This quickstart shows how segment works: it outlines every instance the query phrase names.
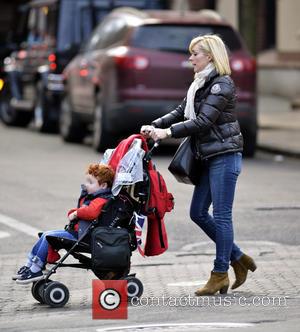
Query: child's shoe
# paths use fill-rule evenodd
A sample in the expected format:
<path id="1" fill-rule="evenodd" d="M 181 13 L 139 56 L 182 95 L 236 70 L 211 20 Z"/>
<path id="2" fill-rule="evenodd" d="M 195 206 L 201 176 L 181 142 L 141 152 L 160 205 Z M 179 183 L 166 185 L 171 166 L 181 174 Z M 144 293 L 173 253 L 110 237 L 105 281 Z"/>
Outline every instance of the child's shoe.
<path id="1" fill-rule="evenodd" d="M 33 282 L 40 280 L 44 278 L 42 271 L 34 272 L 33 272 L 29 269 L 21 275 L 16 281 L 16 283 L 21 284 L 25 284 Z"/>
<path id="2" fill-rule="evenodd" d="M 12 275 L 12 280 L 16 280 L 20 278 L 22 274 L 30 269 L 30 268 L 26 266 L 22 266 L 17 272 L 13 277 Z"/>

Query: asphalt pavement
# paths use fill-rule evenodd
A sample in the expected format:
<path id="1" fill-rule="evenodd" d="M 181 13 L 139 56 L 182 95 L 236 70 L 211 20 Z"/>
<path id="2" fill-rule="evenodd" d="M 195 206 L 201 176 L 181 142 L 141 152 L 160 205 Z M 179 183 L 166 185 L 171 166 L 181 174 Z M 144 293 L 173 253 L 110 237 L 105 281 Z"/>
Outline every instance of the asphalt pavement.
<path id="1" fill-rule="evenodd" d="M 253 331 L 299 331 L 300 283 L 300 272 L 299 217 L 299 190 L 297 186 L 299 179 L 299 159 L 280 163 L 262 158 L 260 154 L 254 159 L 245 161 L 245 169 L 241 179 L 235 212 L 236 229 L 240 239 L 238 243 L 245 252 L 253 256 L 259 268 L 254 273 L 250 273 L 247 282 L 236 290 L 221 296 L 217 295 L 197 301 L 193 294 L 196 289 L 204 284 L 209 276 L 215 251 L 213 244 L 197 235 L 187 234 L 183 242 L 181 235 L 184 229 L 194 230 L 191 224 L 184 226 L 191 188 L 173 182 L 167 171 L 170 156 L 158 158 L 166 179 L 176 197 L 176 210 L 166 218 L 170 233 L 170 250 L 163 255 L 146 259 L 134 253 L 131 270 L 144 283 L 144 292 L 141 302 L 129 306 L 128 320 L 123 321 L 111 320 L 92 320 L 91 313 L 92 294 L 91 281 L 96 277 L 90 272 L 63 268 L 52 278 L 69 286 L 71 297 L 65 308 L 53 309 L 35 302 L 31 296 L 30 285 L 20 286 L 11 280 L 11 276 L 24 261 L 24 250 L 31 245 L 38 228 L 56 228 L 61 222 L 61 212 L 70 205 L 83 169 L 88 161 L 98 157 L 89 147 L 63 144 L 56 136 L 39 135 L 33 132 L 0 126 L 0 150 L 3 157 L 0 161 L 2 189 L 0 193 L 1 244 L 0 265 L 0 330 L 7 331 L 81 331 L 126 331 L 126 326 L 137 326 L 129 331 L 167 331 L 171 332 L 217 330 L 228 331 L 246 329 Z M 292 110 L 288 100 L 272 96 L 259 96 L 259 149 L 276 152 L 279 161 L 281 155 L 300 156 L 300 111 Z M 40 185 L 37 180 L 44 177 L 44 171 L 51 175 Z M 271 238 L 277 224 L 280 229 L 276 238 Z M 230 268 L 230 281 L 234 281 L 234 274 Z M 286 233 L 291 239 L 279 238 Z M 30 191 L 30 199 L 24 195 Z M 24 234 L 20 233 L 21 226 Z"/>

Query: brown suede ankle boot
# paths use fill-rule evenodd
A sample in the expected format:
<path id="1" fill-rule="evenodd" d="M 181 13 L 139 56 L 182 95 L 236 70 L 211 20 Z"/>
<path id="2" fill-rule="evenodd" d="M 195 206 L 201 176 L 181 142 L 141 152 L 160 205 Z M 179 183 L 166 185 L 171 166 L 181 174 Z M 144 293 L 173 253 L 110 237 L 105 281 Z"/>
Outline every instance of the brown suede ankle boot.
<path id="1" fill-rule="evenodd" d="M 248 270 L 252 271 L 253 272 L 255 271 L 257 267 L 253 259 L 249 256 L 245 254 L 243 254 L 240 259 L 231 263 L 231 265 L 233 268 L 235 275 L 236 279 L 234 283 L 231 288 L 231 289 L 235 289 L 242 285 L 246 280 L 247 278 Z"/>
<path id="2" fill-rule="evenodd" d="M 221 273 L 223 272 L 213 272 L 212 270 L 210 278 L 206 284 L 203 288 L 199 288 L 195 293 L 195 295 L 199 296 L 208 295 L 213 295 L 219 291 L 221 295 L 222 294 L 226 294 L 229 286 L 229 281 L 228 274 L 227 272 Z"/>

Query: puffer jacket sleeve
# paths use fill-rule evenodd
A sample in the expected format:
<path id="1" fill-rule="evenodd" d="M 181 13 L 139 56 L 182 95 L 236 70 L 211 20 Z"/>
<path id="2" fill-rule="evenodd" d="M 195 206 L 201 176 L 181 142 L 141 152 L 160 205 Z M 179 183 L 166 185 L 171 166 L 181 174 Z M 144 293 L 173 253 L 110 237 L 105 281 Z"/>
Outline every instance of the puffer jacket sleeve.
<path id="1" fill-rule="evenodd" d="M 157 128 L 167 128 L 171 126 L 172 124 L 183 121 L 184 119 L 184 111 L 186 104 L 186 98 L 184 98 L 184 99 L 182 102 L 176 109 L 165 115 L 164 116 L 157 119 L 152 122 L 152 125 Z"/>
<path id="2" fill-rule="evenodd" d="M 179 123 L 173 124 L 171 127 L 172 133 L 172 137 L 179 138 L 189 136 L 196 133 L 200 134 L 208 131 L 216 121 L 221 113 L 227 105 L 230 99 L 232 99 L 234 92 L 234 88 L 231 83 L 222 77 L 215 81 L 211 88 L 209 93 L 205 99 L 200 104 L 199 109 L 194 111 L 197 115 L 196 119 L 187 120 Z"/>

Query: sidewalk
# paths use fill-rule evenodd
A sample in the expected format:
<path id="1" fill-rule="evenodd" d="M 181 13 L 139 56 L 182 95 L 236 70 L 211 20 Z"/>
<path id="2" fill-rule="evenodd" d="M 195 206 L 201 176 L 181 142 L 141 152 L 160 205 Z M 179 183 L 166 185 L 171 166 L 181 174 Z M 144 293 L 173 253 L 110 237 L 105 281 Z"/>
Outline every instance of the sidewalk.
<path id="1" fill-rule="evenodd" d="M 292 109 L 290 100 L 281 97 L 268 95 L 258 95 L 258 121 L 259 125 L 258 142 L 258 148 L 262 150 L 284 155 L 288 155 L 296 157 L 300 157 L 300 109 Z"/>
<path id="2" fill-rule="evenodd" d="M 205 284 L 212 266 L 215 250 L 214 245 L 210 242 L 188 244 L 175 253 L 167 251 L 164 255 L 153 257 L 143 258 L 137 252 L 133 253 L 131 272 L 136 273 L 144 285 L 144 298 L 159 297 L 175 297 L 194 296 L 194 291 Z M 251 252 L 258 266 L 256 273 L 250 273 L 246 283 L 236 290 L 229 290 L 228 296 L 234 299 L 241 297 L 249 304 L 255 298 L 271 297 L 278 301 L 279 297 L 283 301 L 282 314 L 286 315 L 290 307 L 298 305 L 300 292 L 299 288 L 300 282 L 299 246 L 294 246 L 265 241 L 239 241 L 246 252 Z M 9 278 L 23 262 L 23 254 L 12 254 L 0 256 L 0 267 L 2 272 L 0 276 L 0 283 L 2 287 L 0 310 L 1 314 L 0 327 L 5 323 L 9 324 L 9 317 L 11 318 L 17 313 L 19 317 L 28 318 L 33 317 L 39 313 L 43 315 L 49 311 L 49 307 L 37 305 L 31 294 L 31 284 L 23 286 L 18 285 Z M 69 288 L 71 297 L 66 310 L 71 310 L 75 308 L 91 309 L 92 295 L 91 287 L 92 281 L 95 277 L 93 273 L 81 270 L 77 271 L 75 279 L 73 269 L 62 269 L 50 279 L 63 282 Z M 234 280 L 233 269 L 229 269 L 231 284 Z M 235 307 L 239 304 L 234 302 Z"/>

